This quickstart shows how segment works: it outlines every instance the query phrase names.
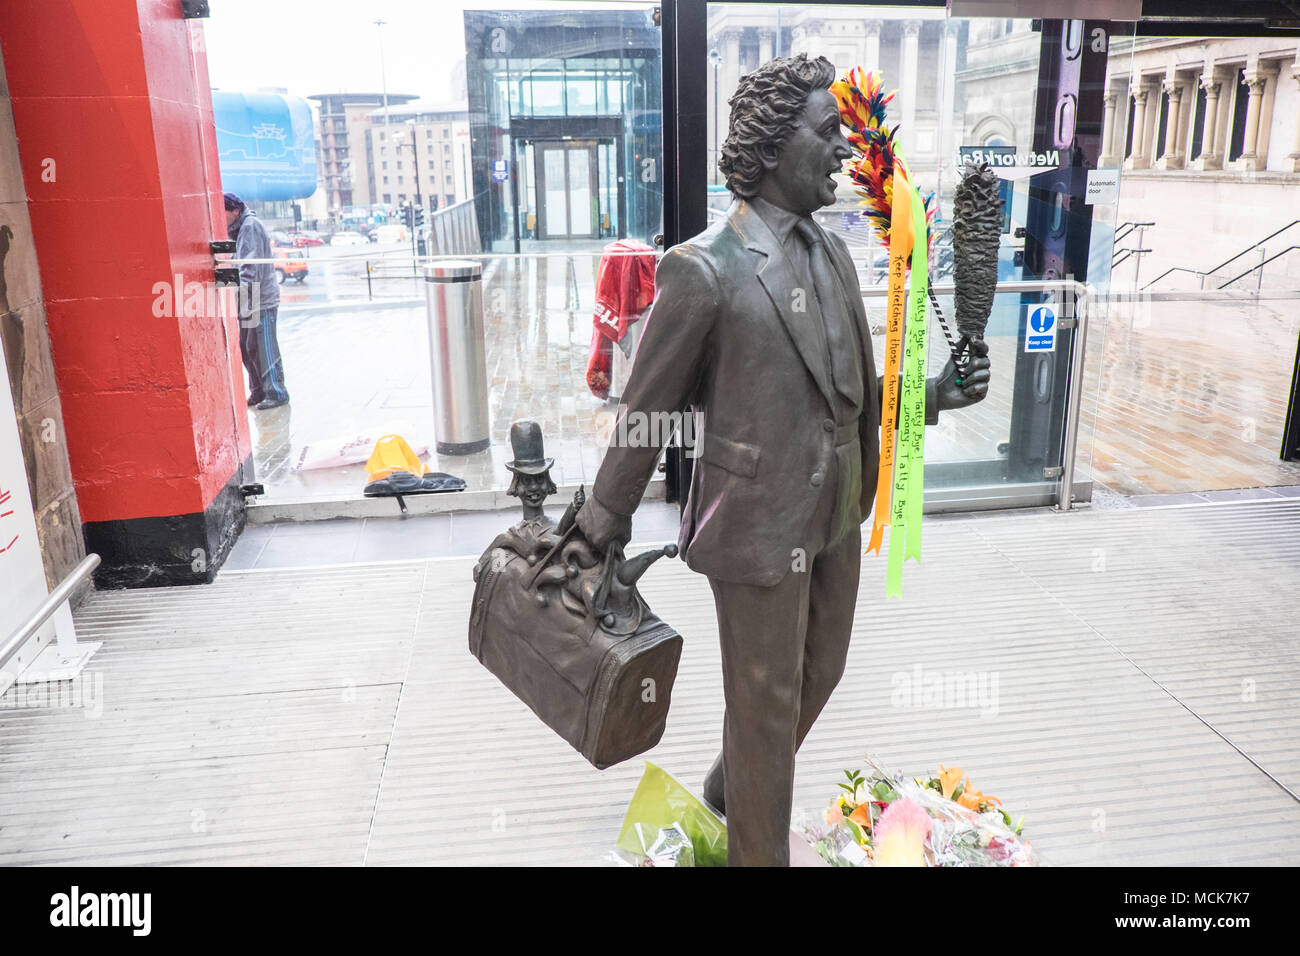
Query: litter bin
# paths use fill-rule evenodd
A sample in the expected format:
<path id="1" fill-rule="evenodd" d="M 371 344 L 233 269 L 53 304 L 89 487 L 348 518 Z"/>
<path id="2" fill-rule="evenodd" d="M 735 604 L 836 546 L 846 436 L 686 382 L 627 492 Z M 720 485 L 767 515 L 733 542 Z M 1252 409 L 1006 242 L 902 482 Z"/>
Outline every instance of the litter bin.
<path id="1" fill-rule="evenodd" d="M 469 455 L 489 448 L 490 432 L 480 262 L 466 260 L 439 262 L 425 266 L 426 292 L 435 418 L 436 451 L 441 455 Z"/>

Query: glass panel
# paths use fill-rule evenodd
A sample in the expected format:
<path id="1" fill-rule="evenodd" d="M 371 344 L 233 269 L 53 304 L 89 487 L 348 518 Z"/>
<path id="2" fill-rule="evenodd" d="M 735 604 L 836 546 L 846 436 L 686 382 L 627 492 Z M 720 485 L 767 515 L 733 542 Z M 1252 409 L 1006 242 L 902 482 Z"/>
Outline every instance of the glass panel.
<path id="1" fill-rule="evenodd" d="M 570 61 L 567 77 L 567 114 L 572 115 L 594 115 L 599 112 L 597 100 L 598 92 L 595 72 L 574 69 L 573 61 Z"/>
<path id="2" fill-rule="evenodd" d="M 426 457 L 431 467 L 465 477 L 472 489 L 506 487 L 510 421 L 531 416 L 543 423 L 557 481 L 591 484 L 605 443 L 596 428 L 606 406 L 585 384 L 594 310 L 593 291 L 604 245 L 623 237 L 649 242 L 662 227 L 661 37 L 655 1 L 492 4 L 462 0 L 384 5 L 382 26 L 369 14 L 319 32 L 308 53 L 286 46 L 283 56 L 250 56 L 245 37 L 266 33 L 264 20 L 285 24 L 289 36 L 303 6 L 284 0 L 260 0 L 256 14 L 226 4 L 209 19 L 213 85 L 228 90 L 284 89 L 314 111 L 318 177 L 314 192 L 284 200 L 247 193 L 261 218 L 283 241 L 275 257 L 283 272 L 279 335 L 294 406 L 274 419 L 250 412 L 257 480 L 266 483 L 269 498 L 355 498 L 365 482 L 363 462 L 314 468 L 351 439 L 397 431 L 421 446 L 436 441 L 426 340 L 429 320 L 421 269 L 432 255 L 482 261 L 493 443 L 491 452 L 467 458 Z M 432 206 L 422 241 L 429 256 L 417 258 L 396 202 L 416 191 L 412 169 L 399 170 L 390 135 L 410 119 L 418 136 L 420 193 Z M 317 230 L 324 245 L 293 246 L 290 231 Z"/>
<path id="3" fill-rule="evenodd" d="M 899 143 L 922 195 L 934 194 L 935 227 L 931 282 L 951 283 L 953 196 L 965 163 L 991 157 L 1004 204 L 998 267 L 999 283 L 1040 283 L 998 293 L 986 333 L 994 366 L 992 394 L 978 406 L 942 416 L 928 451 L 927 485 L 936 490 L 982 489 L 981 495 L 1014 487 L 1031 496 L 1049 488 L 1065 454 L 1067 409 L 1076 330 L 1056 326 L 1050 349 L 1040 354 L 1026 351 L 1029 317 L 1048 304 L 1060 320 L 1071 318 L 1076 305 L 1064 282 L 1078 278 L 1105 292 L 1114 244 L 1113 196 L 1105 206 L 1084 200 L 1088 170 L 1120 165 L 1109 149 L 1129 117 L 1127 82 L 1106 109 L 1107 69 L 1132 57 L 1131 24 L 1109 24 L 1101 39 L 1124 46 L 1119 54 L 1098 49 L 1098 36 L 1083 37 L 1083 21 L 951 18 L 938 8 L 713 2 L 708 7 L 706 88 L 692 106 L 706 113 L 709 142 L 689 155 L 704 157 L 710 222 L 726 215 L 731 199 L 716 164 L 728 131 L 729 103 L 743 75 L 773 57 L 802 53 L 829 58 L 839 75 L 856 66 L 882 71 L 884 90 L 897 92 L 887 108 L 887 125 L 899 125 Z M 874 332 L 883 333 L 887 254 L 862 214 L 858 190 L 843 176 L 834 204 L 815 214 L 821 225 L 843 237 L 857 266 Z M 1136 133 L 1149 163 L 1161 130 L 1158 87 L 1152 86 L 1142 131 Z M 933 314 L 929 366 L 936 375 L 947 361 L 949 347 Z M 952 296 L 939 296 L 950 327 L 955 319 Z M 876 341 L 876 359 L 883 359 L 883 340 Z"/>
<path id="4" fill-rule="evenodd" d="M 545 231 L 548 236 L 564 236 L 570 234 L 568 211 L 568 193 L 565 174 L 565 156 L 566 150 L 562 147 L 543 148 L 543 178 L 545 193 Z"/>
<path id="5" fill-rule="evenodd" d="M 565 111 L 564 96 L 564 82 L 559 76 L 534 75 L 531 82 L 532 96 L 532 111 L 534 115 L 563 115 Z"/>
<path id="6" fill-rule="evenodd" d="M 568 149 L 568 176 L 570 205 L 571 235 L 590 235 L 594 233 L 594 227 L 592 215 L 592 192 L 590 187 L 591 173 L 591 150 L 584 146 L 573 146 Z"/>

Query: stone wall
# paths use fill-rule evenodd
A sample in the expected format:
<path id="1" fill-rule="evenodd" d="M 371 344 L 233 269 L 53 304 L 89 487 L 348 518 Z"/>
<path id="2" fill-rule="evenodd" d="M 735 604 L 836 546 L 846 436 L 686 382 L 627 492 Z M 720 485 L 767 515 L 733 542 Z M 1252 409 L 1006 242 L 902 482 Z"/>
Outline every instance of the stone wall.
<path id="1" fill-rule="evenodd" d="M 55 376 L 40 277 L 3 60 L 0 56 L 0 328 L 7 368 L 7 380 L 12 393 L 48 583 L 52 587 L 64 578 L 84 555 L 80 516 L 70 468 L 61 407 Z"/>
<path id="2" fill-rule="evenodd" d="M 1143 256 L 1138 284 L 1145 285 L 1172 267 L 1207 271 L 1300 217 L 1296 174 L 1267 172 L 1186 172 L 1178 170 L 1125 171 L 1122 175 L 1116 222 L 1155 222 L 1145 233 L 1144 246 L 1153 251 Z M 1300 289 L 1300 249 L 1295 249 L 1263 268 L 1263 287 L 1275 289 Z M 1221 279 L 1208 279 L 1206 288 L 1213 288 L 1260 263 L 1259 249 L 1224 268 Z M 1300 246 L 1300 225 L 1296 225 L 1263 246 L 1268 257 L 1294 246 Z M 1200 287 L 1200 278 L 1186 273 L 1176 273 L 1160 279 L 1155 289 L 1194 289 Z M 1114 281 L 1124 283 L 1134 280 L 1132 256 L 1115 269 Z M 1253 275 L 1236 283 L 1233 288 L 1254 289 L 1259 276 Z M 1137 246 L 1137 233 L 1120 241 L 1116 249 Z"/>

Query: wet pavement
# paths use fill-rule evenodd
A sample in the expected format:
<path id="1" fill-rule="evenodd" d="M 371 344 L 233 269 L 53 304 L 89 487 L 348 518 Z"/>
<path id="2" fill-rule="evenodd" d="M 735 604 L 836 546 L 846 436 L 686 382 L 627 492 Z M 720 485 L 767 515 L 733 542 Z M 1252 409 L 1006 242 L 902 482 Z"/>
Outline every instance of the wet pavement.
<path id="1" fill-rule="evenodd" d="M 1300 312 L 1294 299 L 1254 302 L 1159 302 L 1115 307 L 1105 327 L 1104 343 L 1092 342 L 1085 385 L 1084 421 L 1097 419 L 1092 461 L 1094 478 L 1110 491 L 1123 495 L 1173 495 L 1300 484 L 1300 463 L 1279 460 L 1283 428 L 1300 327 Z"/>

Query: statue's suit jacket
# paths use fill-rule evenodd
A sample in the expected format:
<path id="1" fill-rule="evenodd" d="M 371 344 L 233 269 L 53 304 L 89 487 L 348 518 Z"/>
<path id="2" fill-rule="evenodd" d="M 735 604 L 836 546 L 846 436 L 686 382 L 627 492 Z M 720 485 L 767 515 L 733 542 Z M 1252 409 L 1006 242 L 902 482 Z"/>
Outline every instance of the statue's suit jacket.
<path id="1" fill-rule="evenodd" d="M 831 403 L 844 401 L 834 394 L 825 333 L 807 278 L 800 277 L 776 237 L 751 204 L 741 198 L 709 229 L 667 252 L 657 268 L 656 293 L 625 392 L 618 434 L 637 435 L 636 416 L 665 415 L 693 404 L 704 421 L 694 434 L 696 459 L 678 542 L 690 568 L 724 581 L 765 586 L 777 584 L 791 569 L 793 550 L 807 545 L 810 522 L 832 468 L 836 444 L 844 441 L 843 429 L 837 430 Z M 880 393 L 867 320 L 853 263 L 841 239 L 825 232 L 831 263 L 839 276 L 862 351 L 865 401 L 857 425 L 862 463 L 858 521 L 868 517 L 875 496 L 879 455 Z M 656 445 L 621 446 L 615 441 L 606 452 L 592 494 L 609 511 L 630 516 L 639 503 L 661 451 Z M 927 384 L 927 409 L 935 409 L 933 380 Z"/>

